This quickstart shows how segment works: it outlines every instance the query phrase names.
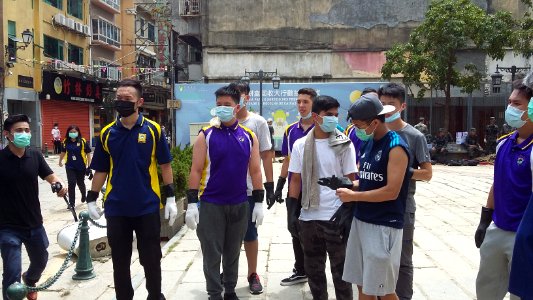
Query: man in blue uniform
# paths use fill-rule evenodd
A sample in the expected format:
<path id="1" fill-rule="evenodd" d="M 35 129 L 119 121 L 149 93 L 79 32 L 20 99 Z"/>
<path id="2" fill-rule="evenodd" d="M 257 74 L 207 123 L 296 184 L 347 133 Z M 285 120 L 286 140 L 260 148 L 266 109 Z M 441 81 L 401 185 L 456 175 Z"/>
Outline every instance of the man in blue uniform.
<path id="1" fill-rule="evenodd" d="M 160 218 L 159 211 L 165 204 L 165 218 L 169 219 L 169 225 L 173 224 L 177 215 L 170 155 L 168 144 L 159 124 L 144 117 L 139 111 L 144 101 L 142 97 L 142 87 L 139 81 L 128 79 L 119 82 L 114 106 L 120 117 L 103 128 L 95 149 L 91 167 L 95 172 L 91 188 L 87 196 L 88 209 L 92 219 L 99 219 L 103 213 L 96 204 L 98 194 L 107 178 L 104 207 L 107 224 L 107 234 L 112 251 L 115 291 L 117 300 L 133 298 L 134 292 L 131 283 L 130 267 L 132 250 L 133 231 L 136 235 L 140 263 L 144 268 L 149 299 L 154 300 L 164 299 L 161 289 L 161 275 Z M 160 189 L 156 164 L 160 165 L 164 186 L 162 196 Z"/>
<path id="2" fill-rule="evenodd" d="M 361 157 L 358 184 L 356 181 L 357 192 L 344 188 L 337 189 L 337 195 L 344 202 L 355 202 L 354 216 L 347 244 L 343 280 L 357 284 L 359 291 L 359 299 L 373 299 L 377 296 L 384 300 L 398 300 L 395 290 L 399 271 L 402 242 L 402 231 L 410 177 L 408 147 L 397 133 L 389 130 L 385 124 L 385 115 L 394 111 L 396 107 L 387 105 L 383 106 L 377 96 L 373 94 L 367 94 L 358 99 L 349 111 L 352 122 L 357 128 L 357 134 L 364 143 L 361 149 Z"/>
<path id="3" fill-rule="evenodd" d="M 299 121 L 291 124 L 286 129 L 283 138 L 281 154 L 284 158 L 280 175 L 277 182 L 275 194 L 277 201 L 281 202 L 282 192 L 287 176 L 289 180 L 289 189 L 290 187 L 290 180 L 292 176 L 290 172 L 288 172 L 291 152 L 295 141 L 305 136 L 314 126 L 314 121 L 312 117 L 312 109 L 313 101 L 317 95 L 316 90 L 309 88 L 303 88 L 298 91 L 297 105 L 298 111 L 301 117 Z M 300 241 L 297 224 L 301 208 L 300 198 L 296 201 L 286 201 L 287 213 L 287 222 L 288 230 L 292 237 L 292 242 L 295 260 L 293 272 L 289 277 L 282 279 L 280 285 L 287 286 L 303 282 L 307 282 L 307 278 L 304 265 L 304 255 Z"/>
<path id="4" fill-rule="evenodd" d="M 264 195 L 260 165 L 259 143 L 254 133 L 249 129 L 239 124 L 235 115 L 240 108 L 240 92 L 231 85 L 220 88 L 215 92 L 217 106 L 211 111 L 215 117 L 211 122 L 211 126 L 204 127 L 199 133 L 194 145 L 192 163 L 187 194 L 188 204 L 186 215 L 186 224 L 191 229 L 197 229 L 197 234 L 200 241 L 203 255 L 203 268 L 209 300 L 238 300 L 235 290 L 238 276 L 238 264 L 241 246 L 249 223 L 249 207 L 247 193 L 247 172 L 251 178 L 252 192 L 251 196 L 255 204 L 252 214 L 251 221 L 257 226 L 261 225 L 263 217 L 262 206 Z M 220 276 L 220 267 L 221 259 L 224 277 L 223 288 Z"/>

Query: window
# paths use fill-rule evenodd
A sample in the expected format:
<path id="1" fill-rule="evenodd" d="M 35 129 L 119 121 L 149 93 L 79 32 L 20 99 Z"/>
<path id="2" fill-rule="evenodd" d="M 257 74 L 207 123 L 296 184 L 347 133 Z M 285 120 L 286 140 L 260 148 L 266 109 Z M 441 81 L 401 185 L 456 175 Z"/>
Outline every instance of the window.
<path id="1" fill-rule="evenodd" d="M 141 71 L 141 68 L 155 68 L 156 63 L 156 59 L 146 56 L 142 54 L 138 56 L 137 63 L 139 75 L 138 78 L 139 80 L 144 81 L 150 83 L 153 78 L 154 74 L 152 71 Z"/>
<path id="2" fill-rule="evenodd" d="M 95 74 L 98 78 L 108 78 L 112 80 L 117 80 L 117 81 L 122 79 L 122 73 L 119 67 L 119 66 L 108 63 L 110 62 L 99 60 L 93 60 L 93 63 Z"/>
<path id="3" fill-rule="evenodd" d="M 120 0 L 100 0 L 105 3 L 111 7 L 118 11 L 120 11 Z"/>
<path id="4" fill-rule="evenodd" d="M 145 35 L 145 20 L 143 18 L 139 18 L 138 23 L 137 31 L 137 35 L 144 37 Z"/>
<path id="5" fill-rule="evenodd" d="M 155 42 L 155 28 L 154 24 L 148 23 L 148 39 L 153 42 Z"/>
<path id="6" fill-rule="evenodd" d="M 67 0 L 67 12 L 68 14 L 77 18 L 83 20 L 83 0 Z"/>
<path id="7" fill-rule="evenodd" d="M 111 23 L 105 20 L 101 19 L 92 19 L 92 28 L 93 40 L 98 40 L 113 46 L 120 48 L 120 29 Z"/>
<path id="8" fill-rule="evenodd" d="M 75 46 L 76 45 L 69 44 L 68 49 L 68 61 L 77 65 L 83 65 L 83 48 Z"/>
<path id="9" fill-rule="evenodd" d="M 63 9 L 62 3 L 63 5 L 63 0 L 44 0 L 45 3 L 52 5 L 52 6 L 57 8 L 61 10 L 62 9 Z"/>
<path id="10" fill-rule="evenodd" d="M 17 22 L 8 20 L 8 50 L 7 48 L 8 60 L 10 62 L 16 62 L 17 50 L 17 44 L 16 39 L 17 41 L 16 34 L 16 23 Z"/>
<path id="11" fill-rule="evenodd" d="M 63 51 L 64 45 L 63 41 L 58 40 L 48 36 L 44 35 L 43 41 L 44 43 L 44 54 L 45 56 L 61 60 L 64 60 L 64 55 Z"/>

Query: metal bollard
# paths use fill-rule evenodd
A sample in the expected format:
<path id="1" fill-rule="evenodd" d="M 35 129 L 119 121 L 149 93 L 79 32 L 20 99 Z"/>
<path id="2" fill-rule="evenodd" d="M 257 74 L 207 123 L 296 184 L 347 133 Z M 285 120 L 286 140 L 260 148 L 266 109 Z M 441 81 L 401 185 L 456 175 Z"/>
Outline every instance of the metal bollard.
<path id="1" fill-rule="evenodd" d="M 47 158 L 48 158 L 48 147 L 46 142 L 44 145 L 44 157 Z"/>
<path id="2" fill-rule="evenodd" d="M 21 300 L 25 298 L 28 292 L 26 285 L 23 284 L 18 282 L 16 282 L 12 284 L 7 288 L 6 292 L 8 299 L 13 300 Z"/>
<path id="3" fill-rule="evenodd" d="M 79 216 L 82 223 L 80 234 L 80 238 L 78 252 L 78 258 L 75 270 L 76 274 L 72 275 L 72 279 L 77 280 L 86 280 L 94 278 L 96 276 L 93 270 L 92 260 L 89 249 L 89 228 L 88 224 L 89 214 L 87 211 L 82 211 Z"/>

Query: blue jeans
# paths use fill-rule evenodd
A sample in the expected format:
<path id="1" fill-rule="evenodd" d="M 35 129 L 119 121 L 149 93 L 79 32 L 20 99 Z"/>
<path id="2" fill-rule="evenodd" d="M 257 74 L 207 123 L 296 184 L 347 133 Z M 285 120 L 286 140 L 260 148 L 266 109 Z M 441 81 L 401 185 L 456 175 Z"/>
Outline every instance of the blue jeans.
<path id="1" fill-rule="evenodd" d="M 48 253 L 47 249 L 49 242 L 44 227 L 42 226 L 32 229 L 0 229 L 0 246 L 3 265 L 3 275 L 2 286 L 3 298 L 7 299 L 6 289 L 12 284 L 21 280 L 22 265 L 21 258 L 21 247 L 24 243 L 30 262 L 25 278 L 28 285 L 33 285 L 38 282 L 47 264 L 48 258 Z"/>

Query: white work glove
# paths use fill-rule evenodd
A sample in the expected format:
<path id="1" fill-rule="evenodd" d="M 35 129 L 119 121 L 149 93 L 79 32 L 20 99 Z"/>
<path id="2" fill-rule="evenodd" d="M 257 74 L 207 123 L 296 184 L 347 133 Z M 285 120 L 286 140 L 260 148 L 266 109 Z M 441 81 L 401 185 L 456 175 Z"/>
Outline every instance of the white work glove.
<path id="1" fill-rule="evenodd" d="M 262 224 L 264 216 L 263 203 L 261 202 L 256 202 L 252 213 L 252 222 L 255 222 L 256 229 L 257 228 Z"/>
<path id="2" fill-rule="evenodd" d="M 197 228 L 197 224 L 199 223 L 199 212 L 198 208 L 197 203 L 189 203 L 187 207 L 185 219 L 186 225 L 187 225 L 189 229 L 194 230 Z"/>
<path id="3" fill-rule="evenodd" d="M 96 220 L 98 220 L 104 213 L 105 212 L 101 210 L 100 207 L 97 206 L 96 201 L 92 201 L 87 203 L 89 215 L 91 219 Z"/>
<path id="4" fill-rule="evenodd" d="M 168 197 L 166 201 L 165 209 L 165 213 L 164 217 L 170 221 L 168 223 L 170 227 L 171 226 L 173 225 L 177 217 L 177 213 L 178 213 L 175 197 Z"/>

